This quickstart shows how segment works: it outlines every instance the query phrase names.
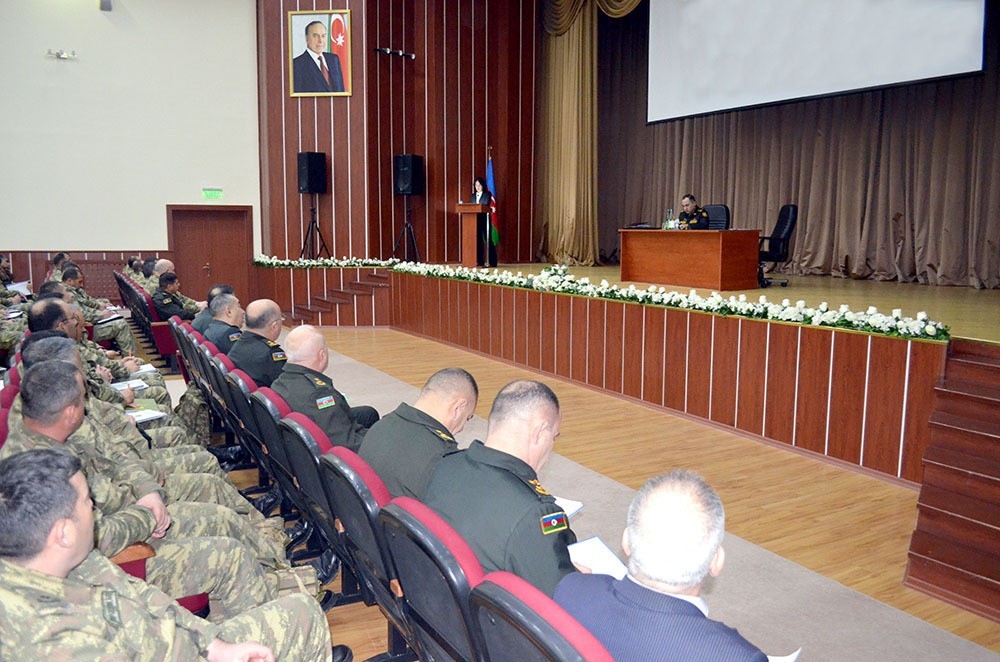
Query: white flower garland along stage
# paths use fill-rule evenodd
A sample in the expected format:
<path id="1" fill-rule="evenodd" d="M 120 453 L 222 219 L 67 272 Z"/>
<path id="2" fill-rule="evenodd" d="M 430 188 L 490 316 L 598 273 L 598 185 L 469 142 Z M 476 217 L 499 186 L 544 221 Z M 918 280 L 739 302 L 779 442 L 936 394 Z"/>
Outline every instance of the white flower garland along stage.
<path id="1" fill-rule="evenodd" d="M 757 301 L 749 301 L 745 295 L 725 297 L 714 291 L 706 299 L 693 290 L 686 294 L 651 286 L 647 289 L 638 289 L 633 284 L 624 289 L 603 279 L 600 284 L 591 283 L 587 277 L 578 279 L 569 273 L 567 265 L 552 265 L 535 274 L 514 273 L 506 270 L 465 267 L 361 258 L 284 260 L 260 255 L 254 261 L 254 265 L 271 268 L 388 268 L 401 273 L 514 287 L 544 292 L 568 294 L 705 312 L 823 327 L 832 327 L 895 337 L 935 340 L 947 340 L 950 336 L 948 325 L 930 320 L 924 312 L 919 312 L 915 318 L 903 317 L 900 309 L 894 309 L 890 315 L 881 314 L 873 305 L 864 312 L 851 311 L 846 304 L 833 311 L 825 301 L 815 308 L 809 308 L 802 299 L 793 305 L 787 298 L 780 303 L 769 302 L 763 294 Z"/>

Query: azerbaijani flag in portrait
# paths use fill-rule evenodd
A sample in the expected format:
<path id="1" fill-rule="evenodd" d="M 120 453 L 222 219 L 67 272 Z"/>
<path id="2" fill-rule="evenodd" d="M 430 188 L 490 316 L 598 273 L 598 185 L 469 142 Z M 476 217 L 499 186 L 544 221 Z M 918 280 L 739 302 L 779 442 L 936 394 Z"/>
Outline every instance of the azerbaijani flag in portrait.
<path id="1" fill-rule="evenodd" d="M 346 93 L 351 93 L 352 78 L 350 74 L 350 54 L 348 14 L 344 13 L 334 13 L 331 17 L 330 25 L 328 30 L 329 40 L 328 52 L 338 56 L 341 66 L 342 77 Z"/>

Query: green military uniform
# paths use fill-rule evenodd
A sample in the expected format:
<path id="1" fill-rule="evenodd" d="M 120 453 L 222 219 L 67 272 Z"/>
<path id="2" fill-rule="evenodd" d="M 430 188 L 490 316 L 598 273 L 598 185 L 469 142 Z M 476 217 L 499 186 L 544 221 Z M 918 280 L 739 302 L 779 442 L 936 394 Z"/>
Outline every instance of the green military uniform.
<path id="1" fill-rule="evenodd" d="M 240 328 L 217 319 L 213 319 L 203 334 L 205 338 L 215 344 L 218 350 L 223 353 L 228 355 L 231 349 L 241 336 L 242 332 Z"/>
<path id="2" fill-rule="evenodd" d="M 110 428 L 116 435 L 128 437 L 134 439 L 135 443 L 142 443 L 142 435 L 136 429 L 126 410 L 119 405 L 107 402 L 88 395 L 86 401 L 87 412 L 95 417 Z M 145 433 L 150 437 L 153 448 L 170 448 L 180 446 L 196 445 L 200 447 L 204 446 L 183 425 L 168 425 L 164 424 L 154 428 L 144 428 Z"/>
<path id="3" fill-rule="evenodd" d="M 293 411 L 304 414 L 316 423 L 326 434 L 333 446 L 345 446 L 357 452 L 367 430 L 365 426 L 357 421 L 354 409 L 349 406 L 344 396 L 334 388 L 329 377 L 324 374 L 298 364 L 287 363 L 281 375 L 272 384 L 271 388 L 281 396 Z"/>
<path id="4" fill-rule="evenodd" d="M 200 333 L 204 334 L 208 326 L 214 319 L 209 308 L 207 307 L 200 311 L 191 322 L 191 326 Z"/>
<path id="5" fill-rule="evenodd" d="M 692 212 L 681 212 L 679 215 L 679 222 L 686 223 L 688 229 L 707 230 L 709 227 L 709 217 L 707 212 L 698 205 Z"/>
<path id="6" fill-rule="evenodd" d="M 8 290 L 4 284 L 0 284 L 0 305 L 7 306 L 11 305 L 12 300 L 20 294 L 19 292 Z"/>
<path id="7" fill-rule="evenodd" d="M 83 289 L 63 283 L 67 292 L 73 295 L 83 314 L 86 322 L 94 325 L 94 340 L 104 340 L 113 339 L 123 353 L 132 355 L 136 352 L 136 345 L 129 326 L 125 319 L 117 319 L 107 322 L 99 323 L 103 318 L 105 303 L 93 298 Z"/>
<path id="8" fill-rule="evenodd" d="M 59 268 L 54 268 L 46 279 L 46 282 L 51 281 L 62 283 L 62 270 Z"/>
<path id="9" fill-rule="evenodd" d="M 148 542 L 156 546 L 159 542 L 150 538 L 156 524 L 151 510 L 134 504 L 142 496 L 155 492 L 166 502 L 173 521 L 164 540 L 177 540 L 205 536 L 227 536 L 245 544 L 256 558 L 269 562 L 285 560 L 283 540 L 264 526 L 264 517 L 243 499 L 242 514 L 219 504 L 233 488 L 220 480 L 207 485 L 168 481 L 164 488 L 135 460 L 115 461 L 103 456 L 84 439 L 71 437 L 63 444 L 43 435 L 26 430 L 12 409 L 9 423 L 10 431 L 7 442 L 0 449 L 0 459 L 26 450 L 65 447 L 80 459 L 95 507 L 97 547 L 106 555 L 113 556 L 134 542 Z M 170 489 L 179 497 L 204 497 L 203 501 L 195 503 L 168 498 Z"/>
<path id="10" fill-rule="evenodd" d="M 551 596 L 562 577 L 575 570 L 566 547 L 577 540 L 569 525 L 568 516 L 556 505 L 555 500 L 538 482 L 536 472 L 527 464 L 515 456 L 488 447 L 476 440 L 469 449 L 448 455 L 439 462 L 427 487 L 425 503 L 444 517 L 469 544 L 479 559 L 485 571 L 503 570 L 516 574 Z"/>
<path id="11" fill-rule="evenodd" d="M 4 634 L 0 649 L 4 659 L 75 660 L 115 659 L 151 662 L 204 659 L 210 642 L 217 638 L 232 643 L 255 641 L 271 648 L 277 659 L 308 662 L 331 659 L 331 646 L 327 622 L 315 599 L 302 595 L 285 596 L 216 625 L 197 618 L 157 588 L 126 574 L 95 550 L 64 579 L 36 572 L 0 559 L 0 629 Z"/>
<path id="12" fill-rule="evenodd" d="M 161 320 L 166 321 L 175 315 L 184 320 L 193 320 L 196 313 L 192 312 L 186 310 L 177 293 L 173 294 L 167 292 L 157 287 L 152 296 L 153 304 Z"/>
<path id="13" fill-rule="evenodd" d="M 94 343 L 85 340 L 77 344 L 89 378 L 101 379 L 96 371 L 96 367 L 104 367 L 109 371 L 113 379 L 117 381 L 124 381 L 132 378 L 130 371 L 120 362 L 108 358 L 101 347 Z M 154 400 L 166 414 L 171 411 L 172 404 L 170 395 L 161 376 L 158 372 L 140 374 L 137 378 L 147 386 L 137 391 L 137 397 Z M 102 395 L 109 393 L 101 388 Z"/>
<path id="14" fill-rule="evenodd" d="M 228 355 L 235 365 L 252 377 L 259 387 L 266 386 L 270 387 L 280 375 L 287 362 L 287 358 L 284 350 L 278 343 L 250 331 L 245 331 L 230 351 Z"/>
<path id="15" fill-rule="evenodd" d="M 446 427 L 430 415 L 405 403 L 401 403 L 397 408 L 374 424 L 365 435 L 359 454 L 380 476 L 393 496 L 409 496 L 420 500 L 424 499 L 427 484 L 437 464 L 444 455 L 457 450 L 457 443 Z"/>
<path id="16" fill-rule="evenodd" d="M 27 327 L 27 315 L 23 314 L 19 316 L 11 319 L 0 319 L 0 349 L 4 349 L 8 350 L 16 347 L 21 340 Z"/>

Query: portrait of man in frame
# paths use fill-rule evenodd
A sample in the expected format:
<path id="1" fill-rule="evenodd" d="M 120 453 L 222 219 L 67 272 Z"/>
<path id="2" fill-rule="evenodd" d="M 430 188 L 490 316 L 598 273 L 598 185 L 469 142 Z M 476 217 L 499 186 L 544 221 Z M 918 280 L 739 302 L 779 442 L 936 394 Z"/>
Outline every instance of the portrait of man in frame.
<path id="1" fill-rule="evenodd" d="M 288 12 L 288 32 L 289 92 L 292 97 L 309 96 L 349 96 L 351 92 L 351 71 L 350 10 L 332 10 L 323 12 L 313 11 L 300 11 Z"/>

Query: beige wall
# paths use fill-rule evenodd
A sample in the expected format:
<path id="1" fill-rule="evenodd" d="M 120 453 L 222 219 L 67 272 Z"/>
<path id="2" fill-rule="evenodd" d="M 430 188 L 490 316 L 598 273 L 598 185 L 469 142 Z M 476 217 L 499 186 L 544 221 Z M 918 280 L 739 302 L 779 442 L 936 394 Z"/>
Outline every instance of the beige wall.
<path id="1" fill-rule="evenodd" d="M 0 3 L 0 70 L 4 100 L 0 102 L 0 222 L 3 228 L 0 250 L 167 249 L 166 204 L 202 204 L 202 187 L 222 187 L 225 203 L 254 205 L 255 249 L 259 248 L 259 159 L 255 4 L 253 0 L 113 0 L 113 12 L 100 12 L 97 0 L 22 0 Z M 76 60 L 57 60 L 44 56 L 48 49 L 76 50 Z"/>

